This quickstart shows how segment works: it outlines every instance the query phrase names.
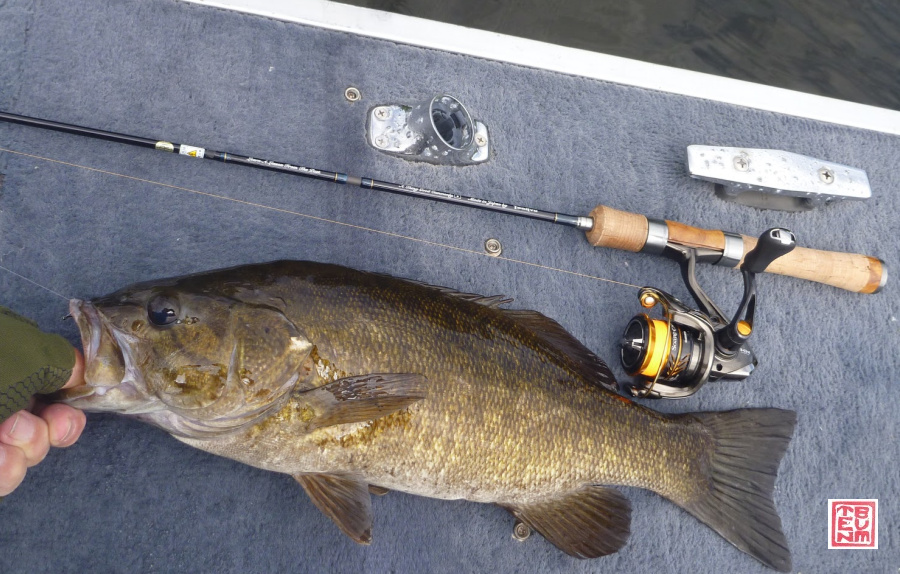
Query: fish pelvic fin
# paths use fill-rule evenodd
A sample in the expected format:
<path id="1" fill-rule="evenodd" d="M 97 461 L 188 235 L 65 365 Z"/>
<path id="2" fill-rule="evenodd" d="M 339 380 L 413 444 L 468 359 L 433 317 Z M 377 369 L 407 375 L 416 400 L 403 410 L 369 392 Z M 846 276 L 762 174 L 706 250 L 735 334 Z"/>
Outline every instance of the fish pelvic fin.
<path id="1" fill-rule="evenodd" d="M 630 533 L 631 506 L 628 500 L 617 490 L 599 486 L 586 486 L 578 490 L 527 505 L 502 505 L 520 520 L 567 554 L 582 559 L 599 557 L 617 552 L 626 542 Z"/>
<path id="2" fill-rule="evenodd" d="M 372 513 L 371 497 L 366 483 L 346 477 L 326 474 L 305 474 L 294 477 L 303 487 L 315 506 L 335 523 L 345 534 L 358 543 L 367 545 L 371 543 Z"/>
<path id="3" fill-rule="evenodd" d="M 308 419 L 308 430 L 334 425 L 370 421 L 386 416 L 411 405 L 425 398 L 425 388 L 427 380 L 424 376 L 416 374 L 370 374 L 344 378 L 314 389 L 302 392 L 296 398 L 308 409 L 304 414 Z"/>
<path id="4" fill-rule="evenodd" d="M 773 499 L 774 485 L 778 467 L 791 438 L 796 422 L 796 412 L 778 409 L 743 409 L 723 412 L 695 413 L 682 416 L 698 419 L 713 440 L 704 465 L 707 475 L 701 479 L 699 492 L 685 500 L 673 500 L 739 549 L 771 568 L 783 572 L 791 571 L 791 555 Z"/>

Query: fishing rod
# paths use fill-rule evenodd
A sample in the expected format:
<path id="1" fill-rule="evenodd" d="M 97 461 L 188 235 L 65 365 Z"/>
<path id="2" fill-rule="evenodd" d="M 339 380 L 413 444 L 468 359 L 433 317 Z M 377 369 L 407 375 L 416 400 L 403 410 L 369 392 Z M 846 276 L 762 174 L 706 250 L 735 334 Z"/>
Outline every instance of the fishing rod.
<path id="1" fill-rule="evenodd" d="M 163 151 L 201 159 L 207 159 L 284 173 L 341 184 L 355 185 L 363 188 L 434 200 L 492 211 L 507 213 L 588 230 L 592 225 L 589 218 L 568 215 L 459 195 L 382 181 L 366 177 L 356 177 L 343 173 L 323 170 L 226 152 L 220 152 L 198 147 L 94 129 L 7 113 L 0 112 L 0 120 L 29 126 L 42 128 Z"/>
<path id="2" fill-rule="evenodd" d="M 757 238 L 719 230 L 708 230 L 671 221 L 655 219 L 599 205 L 587 216 L 575 216 L 466 196 L 337 172 L 312 168 L 184 144 L 112 132 L 3 112 L 0 112 L 0 120 L 7 122 L 158 150 L 199 159 L 206 159 L 283 173 L 345 185 L 444 202 L 544 221 L 576 228 L 586 232 L 587 239 L 594 246 L 663 255 L 680 260 L 685 246 L 697 251 L 697 261 L 730 267 L 739 267 L 744 259 L 757 245 Z M 818 282 L 859 293 L 874 293 L 880 291 L 887 281 L 887 269 L 880 259 L 864 255 L 825 251 L 798 247 L 768 264 L 764 271 Z"/>

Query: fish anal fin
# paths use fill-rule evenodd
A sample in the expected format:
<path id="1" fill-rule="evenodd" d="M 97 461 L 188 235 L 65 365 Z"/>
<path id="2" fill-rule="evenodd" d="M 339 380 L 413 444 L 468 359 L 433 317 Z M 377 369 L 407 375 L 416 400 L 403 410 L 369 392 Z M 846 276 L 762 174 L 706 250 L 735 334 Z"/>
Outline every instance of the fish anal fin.
<path id="1" fill-rule="evenodd" d="M 618 491 L 600 486 L 586 486 L 576 491 L 526 505 L 504 505 L 514 516 L 532 528 L 561 550 L 577 558 L 595 558 L 617 552 L 626 542 L 629 536 L 631 508 L 629 501 Z"/>
<path id="2" fill-rule="evenodd" d="M 316 507 L 333 521 L 345 534 L 358 543 L 368 545 L 371 541 L 372 515 L 371 498 L 367 484 L 351 478 L 326 474 L 305 474 L 294 477 L 302 486 Z"/>
<path id="3" fill-rule="evenodd" d="M 424 376 L 416 374 L 368 374 L 363 376 L 346 377 L 320 387 L 295 395 L 302 412 L 308 423 L 308 430 L 334 425 L 371 421 L 391 414 L 425 398 L 425 385 L 427 380 Z"/>

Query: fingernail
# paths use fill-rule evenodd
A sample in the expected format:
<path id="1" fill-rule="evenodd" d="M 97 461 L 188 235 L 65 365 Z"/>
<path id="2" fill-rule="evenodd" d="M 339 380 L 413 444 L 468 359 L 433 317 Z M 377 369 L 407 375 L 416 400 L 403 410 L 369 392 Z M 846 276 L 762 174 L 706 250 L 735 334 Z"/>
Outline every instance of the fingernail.
<path id="1" fill-rule="evenodd" d="M 33 437 L 35 430 L 35 426 L 32 420 L 18 413 L 17 414 L 12 426 L 8 432 L 8 436 L 16 442 L 28 442 Z"/>
<path id="2" fill-rule="evenodd" d="M 60 444 L 65 444 L 73 432 L 75 427 L 74 421 L 70 417 L 69 419 L 68 428 L 65 434 L 62 438 L 57 441 Z"/>

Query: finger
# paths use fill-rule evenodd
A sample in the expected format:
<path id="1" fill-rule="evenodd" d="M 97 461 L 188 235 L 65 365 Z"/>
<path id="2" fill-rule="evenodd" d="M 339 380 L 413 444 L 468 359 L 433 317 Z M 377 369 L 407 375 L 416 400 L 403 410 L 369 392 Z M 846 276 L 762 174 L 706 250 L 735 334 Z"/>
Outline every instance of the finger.
<path id="1" fill-rule="evenodd" d="M 27 411 L 19 411 L 0 425 L 0 443 L 17 447 L 24 453 L 27 466 L 33 466 L 43 460 L 49 450 L 49 439 L 47 423 L 42 419 Z"/>
<path id="2" fill-rule="evenodd" d="M 69 447 L 77 441 L 85 427 L 86 417 L 82 411 L 63 404 L 51 404 L 34 411 L 47 423 L 50 445 L 54 447 Z"/>
<path id="3" fill-rule="evenodd" d="M 0 496 L 6 496 L 16 489 L 22 482 L 26 474 L 27 466 L 24 454 L 21 449 L 10 445 L 0 444 Z"/>
<path id="4" fill-rule="evenodd" d="M 75 351 L 76 359 L 70 378 L 63 388 L 68 388 L 84 384 L 85 362 L 82 353 L 76 347 Z"/>

